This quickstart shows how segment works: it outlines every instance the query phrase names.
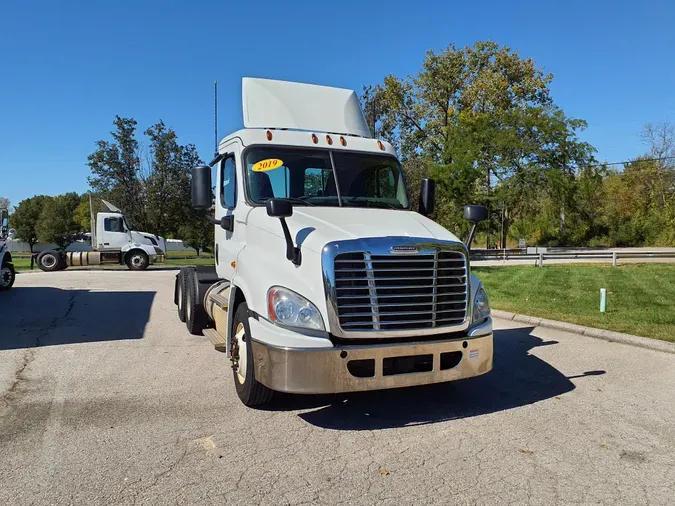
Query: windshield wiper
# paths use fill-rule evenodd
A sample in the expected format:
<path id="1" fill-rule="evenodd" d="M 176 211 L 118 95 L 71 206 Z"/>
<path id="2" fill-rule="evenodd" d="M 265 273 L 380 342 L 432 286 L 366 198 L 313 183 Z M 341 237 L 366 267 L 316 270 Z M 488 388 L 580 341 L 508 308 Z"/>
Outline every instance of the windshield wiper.
<path id="1" fill-rule="evenodd" d="M 386 202 L 378 201 L 368 200 L 368 197 L 353 197 L 345 199 L 344 202 L 349 203 L 361 203 L 365 204 L 365 207 L 386 208 L 396 210 L 402 210 L 403 208 L 395 206 Z"/>
<path id="2" fill-rule="evenodd" d="M 315 206 L 317 205 L 300 198 L 282 197 L 277 197 L 281 199 L 289 201 L 293 203 L 300 204 L 308 206 Z M 269 200 L 271 200 L 271 198 L 266 197 L 261 199 L 260 199 L 263 203 Z M 276 197 L 275 197 L 272 198 L 278 198 Z"/>

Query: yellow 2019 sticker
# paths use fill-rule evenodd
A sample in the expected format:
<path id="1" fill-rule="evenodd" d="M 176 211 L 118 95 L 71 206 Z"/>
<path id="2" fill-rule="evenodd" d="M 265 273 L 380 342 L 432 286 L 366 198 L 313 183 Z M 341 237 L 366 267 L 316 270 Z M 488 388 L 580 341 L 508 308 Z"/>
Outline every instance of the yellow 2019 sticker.
<path id="1" fill-rule="evenodd" d="M 282 166 L 283 165 L 283 161 L 279 159 L 266 159 L 258 162 L 252 166 L 252 171 L 257 172 L 261 172 L 273 170 Z"/>

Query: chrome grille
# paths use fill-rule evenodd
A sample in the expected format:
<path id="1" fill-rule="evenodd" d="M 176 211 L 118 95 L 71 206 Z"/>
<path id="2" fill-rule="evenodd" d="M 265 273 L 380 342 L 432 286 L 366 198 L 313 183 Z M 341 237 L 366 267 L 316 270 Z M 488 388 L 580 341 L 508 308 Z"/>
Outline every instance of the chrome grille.
<path id="1" fill-rule="evenodd" d="M 458 251 L 441 250 L 433 253 L 409 255 L 375 255 L 364 252 L 343 253 L 336 256 L 334 260 L 335 294 L 337 314 L 340 326 L 346 332 L 376 330 L 388 331 L 410 329 L 423 329 L 459 325 L 465 321 L 467 306 L 467 269 L 465 255 Z"/>

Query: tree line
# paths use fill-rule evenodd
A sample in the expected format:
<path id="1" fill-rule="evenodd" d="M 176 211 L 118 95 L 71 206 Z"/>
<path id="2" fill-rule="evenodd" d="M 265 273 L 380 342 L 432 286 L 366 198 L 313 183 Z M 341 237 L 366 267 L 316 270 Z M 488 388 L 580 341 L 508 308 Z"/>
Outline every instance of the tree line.
<path id="1" fill-rule="evenodd" d="M 597 161 L 595 148 L 578 137 L 587 125 L 583 119 L 569 117 L 552 99 L 550 87 L 554 75 L 544 72 L 534 61 L 490 40 L 461 48 L 451 45 L 441 51 L 428 51 L 419 72 L 406 77 L 386 75 L 381 83 L 366 86 L 361 97 L 364 113 L 374 135 L 392 141 L 400 156 L 413 202 L 417 202 L 420 179 L 431 176 L 438 182 L 435 220 L 464 238 L 469 227 L 462 217 L 463 206 L 474 202 L 488 206 L 490 220 L 481 225 L 481 238 L 489 247 L 514 246 L 523 238 L 530 245 L 567 246 L 644 246 L 675 245 L 675 125 L 665 122 L 644 126 L 645 154 L 617 166 Z M 135 119 L 116 116 L 110 139 L 97 141 L 95 150 L 88 158 L 90 191 L 87 195 L 67 194 L 54 197 L 37 196 L 20 202 L 10 220 L 21 238 L 32 245 L 36 240 L 63 245 L 89 226 L 88 194 L 102 211 L 100 198 L 106 198 L 124 211 L 133 228 L 182 240 L 199 251 L 213 245 L 213 228 L 190 209 L 190 179 L 192 166 L 202 163 L 193 144 L 180 145 L 176 132 L 161 121 L 144 130 L 145 143 L 139 143 Z"/>
<path id="2" fill-rule="evenodd" d="M 451 45 L 439 52 L 429 51 L 418 73 L 403 78 L 388 74 L 381 83 L 365 87 L 362 98 L 365 115 L 375 136 L 387 139 L 397 147 L 411 191 L 416 193 L 422 177 L 433 177 L 438 183 L 436 221 L 463 237 L 468 231 L 468 225 L 462 218 L 463 205 L 474 203 L 485 204 L 490 211 L 490 220 L 481 226 L 488 246 L 516 245 L 521 238 L 531 245 L 568 246 L 638 246 L 675 245 L 675 128 L 668 122 L 646 125 L 642 134 L 648 148 L 645 154 L 618 167 L 597 162 L 595 148 L 578 137 L 587 125 L 583 119 L 569 117 L 554 102 L 549 88 L 554 75 L 545 73 L 532 59 L 523 57 L 508 47 L 486 41 L 462 48 Z"/>
<path id="3" fill-rule="evenodd" d="M 64 248 L 90 229 L 90 196 L 94 213 L 107 210 L 102 202 L 104 198 L 124 211 L 126 219 L 134 230 L 150 232 L 168 238 L 180 238 L 188 246 L 200 251 L 212 249 L 214 227 L 195 214 L 191 207 L 191 167 L 202 163 L 193 144 L 181 145 L 175 131 L 160 121 L 144 131 L 147 141 L 147 149 L 141 146 L 136 133 L 137 123 L 134 119 L 115 116 L 110 140 L 97 141 L 95 151 L 90 154 L 87 162 L 92 174 L 87 178 L 91 190 L 85 194 L 69 193 L 53 197 L 38 195 L 21 201 L 10 217 L 10 226 L 16 229 L 18 239 L 27 242 L 32 250 L 36 243 L 54 243 Z"/>

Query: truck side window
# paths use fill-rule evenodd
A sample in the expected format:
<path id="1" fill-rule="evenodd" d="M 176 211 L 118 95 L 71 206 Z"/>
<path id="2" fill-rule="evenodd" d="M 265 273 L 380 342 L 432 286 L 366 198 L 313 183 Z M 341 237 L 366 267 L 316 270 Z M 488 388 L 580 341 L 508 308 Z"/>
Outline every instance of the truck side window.
<path id="1" fill-rule="evenodd" d="M 221 206 L 232 209 L 236 206 L 236 169 L 234 159 L 233 157 L 229 157 L 221 162 Z"/>
<path id="2" fill-rule="evenodd" d="M 122 232 L 124 231 L 122 223 L 122 219 L 114 217 L 104 218 L 104 230 L 108 232 Z"/>

